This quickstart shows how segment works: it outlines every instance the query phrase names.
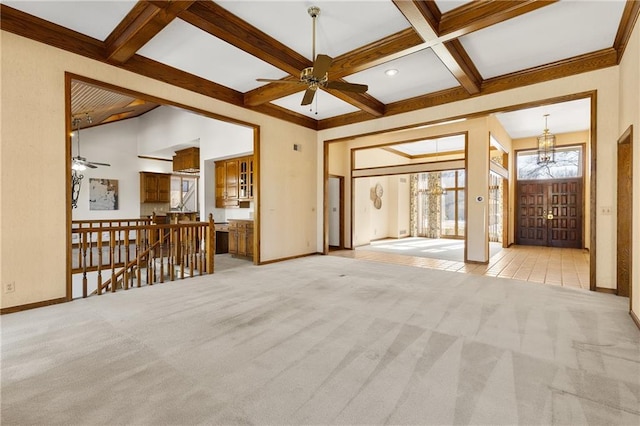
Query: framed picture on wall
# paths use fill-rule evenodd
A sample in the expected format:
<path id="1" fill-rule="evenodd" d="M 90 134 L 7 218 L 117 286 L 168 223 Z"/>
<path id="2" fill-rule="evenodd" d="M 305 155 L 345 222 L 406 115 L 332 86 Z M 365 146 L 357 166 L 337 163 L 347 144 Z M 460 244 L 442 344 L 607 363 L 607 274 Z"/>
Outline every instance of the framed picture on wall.
<path id="1" fill-rule="evenodd" d="M 90 184 L 89 197 L 90 210 L 118 210 L 118 180 L 114 179 L 106 179 L 90 178 L 89 181 Z"/>

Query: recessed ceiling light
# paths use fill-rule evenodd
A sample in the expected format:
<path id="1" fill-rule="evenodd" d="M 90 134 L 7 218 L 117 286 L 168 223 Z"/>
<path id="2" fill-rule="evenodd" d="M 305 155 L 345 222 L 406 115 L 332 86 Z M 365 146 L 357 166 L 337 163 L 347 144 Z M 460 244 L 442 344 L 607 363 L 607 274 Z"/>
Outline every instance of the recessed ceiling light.
<path id="1" fill-rule="evenodd" d="M 385 71 L 385 74 L 390 77 L 395 76 L 399 71 L 396 69 L 389 69 Z"/>

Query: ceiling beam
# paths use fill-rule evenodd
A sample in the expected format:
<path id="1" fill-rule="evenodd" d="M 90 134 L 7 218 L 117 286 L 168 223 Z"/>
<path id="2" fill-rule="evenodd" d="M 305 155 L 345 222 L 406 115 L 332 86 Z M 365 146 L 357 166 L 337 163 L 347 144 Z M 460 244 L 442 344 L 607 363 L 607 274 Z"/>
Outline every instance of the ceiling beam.
<path id="1" fill-rule="evenodd" d="M 285 45 L 239 18 L 213 2 L 198 1 L 187 10 L 178 15 L 181 19 L 238 48 L 296 77 L 302 69 L 312 66 L 312 62 Z"/>
<path id="2" fill-rule="evenodd" d="M 189 8 L 196 0 L 182 1 L 184 0 L 170 1 L 166 0 L 160 1 L 144 1 L 140 0 L 111 33 L 105 41 L 107 60 L 121 63 L 125 62 L 130 58 L 143 46 L 171 22 L 176 18 L 177 14 Z"/>
<path id="3" fill-rule="evenodd" d="M 399 58 L 424 49 L 424 43 L 420 36 L 412 28 L 408 28 L 399 32 L 378 40 L 334 58 L 330 70 L 331 76 L 335 78 L 341 78 L 370 68 Z"/>
<path id="4" fill-rule="evenodd" d="M 431 47 L 433 51 L 466 91 L 470 94 L 475 94 L 480 92 L 481 79 L 478 73 L 472 72 L 475 68 L 469 59 L 467 63 L 468 56 L 459 42 L 454 45 L 446 46 L 439 40 L 439 35 L 438 30 L 439 22 L 434 21 L 434 14 L 425 1 L 421 0 L 392 0 L 396 6 L 409 22 L 421 38 L 426 42 L 433 42 Z"/>
<path id="5" fill-rule="evenodd" d="M 302 69 L 313 66 L 312 62 L 296 52 L 213 2 L 199 2 L 180 14 L 180 18 L 248 53 L 294 76 L 298 76 Z M 256 106 L 281 97 L 304 90 L 304 86 L 270 83 L 266 89 L 258 88 L 243 97 L 248 106 Z M 376 116 L 381 116 L 384 112 L 384 105 L 372 97 L 354 93 L 331 90 L 332 94 L 356 107 L 364 110 Z M 275 97 L 265 96 L 268 94 L 275 95 Z M 289 77 L 285 80 L 297 80 Z"/>
<path id="6" fill-rule="evenodd" d="M 123 69 L 188 90 L 241 107 L 247 108 L 243 101 L 243 94 L 234 90 L 150 59 L 135 55 L 124 63 L 107 62 L 105 52 L 104 43 L 100 41 L 12 8 L 0 2 L 0 25 L 2 30 L 98 61 L 115 67 Z M 249 107 L 249 109 L 305 127 L 312 129 L 317 129 L 317 121 L 307 117 L 269 104 L 256 108 Z"/>
<path id="7" fill-rule="evenodd" d="M 75 53 L 88 58 L 104 62 L 105 54 L 104 44 L 98 40 L 60 26 L 12 8 L 0 2 L 0 27 L 3 31 L 7 31 L 51 46 Z"/>
<path id="8" fill-rule="evenodd" d="M 640 14 L 640 1 L 627 0 L 613 46 L 618 53 L 618 65 L 622 58 L 628 42 L 631 36 L 634 27 Z"/>
<path id="9" fill-rule="evenodd" d="M 332 79 L 337 79 L 398 58 L 423 49 L 423 41 L 411 27 L 407 29 L 334 58 L 329 73 Z M 296 93 L 305 88 L 291 85 L 285 85 L 277 83 L 271 83 L 245 93 L 245 103 L 250 106 L 254 106 Z M 286 79 L 296 80 L 295 78 L 287 77 Z"/>
<path id="10" fill-rule="evenodd" d="M 528 69 L 483 81 L 481 94 L 471 95 L 460 87 L 445 90 L 391 103 L 386 105 L 385 117 L 409 112 L 463 100 L 482 95 L 500 92 L 538 83 L 549 81 L 609 67 L 617 65 L 617 51 L 613 48 L 608 48 L 599 51 Z M 318 124 L 318 130 L 326 129 L 371 120 L 371 116 L 363 112 L 356 112 L 322 120 Z"/>
<path id="11" fill-rule="evenodd" d="M 467 3 L 453 10 L 442 15 L 438 21 L 437 30 L 440 41 L 444 42 L 499 23 L 555 3 L 559 0 L 529 0 L 507 1 L 488 1 L 475 1 Z M 427 4 L 433 4 L 431 1 Z"/>

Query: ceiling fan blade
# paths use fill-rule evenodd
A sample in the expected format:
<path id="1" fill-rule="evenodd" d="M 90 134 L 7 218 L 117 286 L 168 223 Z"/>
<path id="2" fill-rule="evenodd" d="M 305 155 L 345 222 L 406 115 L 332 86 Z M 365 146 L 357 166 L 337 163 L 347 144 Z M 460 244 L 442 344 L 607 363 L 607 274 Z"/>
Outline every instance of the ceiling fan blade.
<path id="1" fill-rule="evenodd" d="M 300 81 L 295 81 L 281 80 L 271 79 L 259 78 L 255 80 L 261 82 L 277 83 L 290 84 L 304 84 L 304 83 Z"/>
<path id="2" fill-rule="evenodd" d="M 98 166 L 95 165 L 89 162 L 85 162 L 87 163 L 83 163 L 86 167 L 94 169 L 98 167 Z"/>
<path id="3" fill-rule="evenodd" d="M 332 62 L 332 58 L 327 55 L 323 54 L 318 54 L 314 62 L 313 67 L 313 76 L 318 79 L 322 79 L 330 68 Z"/>
<path id="4" fill-rule="evenodd" d="M 91 162 L 89 163 L 97 166 L 110 166 L 110 164 L 106 163 L 95 162 Z"/>
<path id="5" fill-rule="evenodd" d="M 368 86 L 364 84 L 357 84 L 345 82 L 337 81 L 330 81 L 326 83 L 325 87 L 329 89 L 334 89 L 342 91 L 346 91 L 360 93 L 364 93 L 368 90 Z"/>
<path id="6" fill-rule="evenodd" d="M 311 88 L 307 88 L 305 92 L 301 105 L 308 105 L 312 103 L 316 90 Z"/>

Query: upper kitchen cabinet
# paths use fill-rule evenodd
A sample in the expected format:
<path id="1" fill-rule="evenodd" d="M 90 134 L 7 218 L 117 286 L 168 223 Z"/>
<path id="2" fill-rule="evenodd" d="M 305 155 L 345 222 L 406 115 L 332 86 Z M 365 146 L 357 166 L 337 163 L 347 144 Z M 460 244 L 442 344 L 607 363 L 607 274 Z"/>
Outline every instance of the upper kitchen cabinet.
<path id="1" fill-rule="evenodd" d="M 170 202 L 171 175 L 169 174 L 149 172 L 140 172 L 141 202 L 146 203 L 166 203 Z"/>
<path id="2" fill-rule="evenodd" d="M 195 147 L 192 147 L 177 151 L 173 157 L 173 172 L 194 173 L 198 173 L 200 164 L 200 159 L 199 148 Z"/>
<path id="3" fill-rule="evenodd" d="M 254 197 L 254 163 L 253 156 L 238 158 L 238 165 L 239 173 L 238 184 L 239 188 L 238 195 L 239 201 L 251 201 Z"/>
<path id="4" fill-rule="evenodd" d="M 254 196 L 254 165 L 253 156 L 244 156 L 215 162 L 216 188 L 216 208 L 235 207 L 249 207 L 249 202 L 253 200 Z"/>

